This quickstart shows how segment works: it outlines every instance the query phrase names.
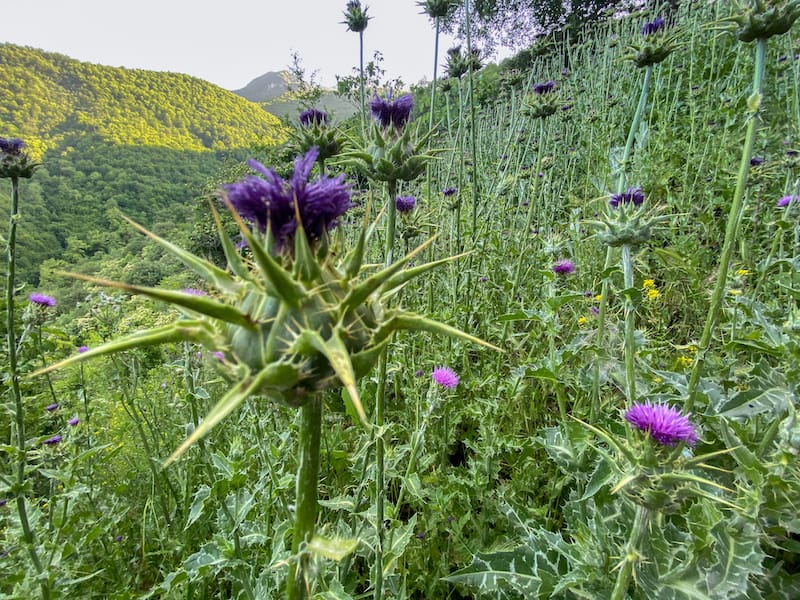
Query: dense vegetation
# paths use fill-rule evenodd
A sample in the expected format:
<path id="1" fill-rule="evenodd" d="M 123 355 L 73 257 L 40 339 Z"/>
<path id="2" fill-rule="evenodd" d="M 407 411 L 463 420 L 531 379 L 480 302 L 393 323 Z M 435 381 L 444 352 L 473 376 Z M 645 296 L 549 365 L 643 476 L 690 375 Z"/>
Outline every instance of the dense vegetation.
<path id="1" fill-rule="evenodd" d="M 289 573 L 299 572 L 302 585 L 288 585 L 292 598 L 554 598 L 791 600 L 800 596 L 800 422 L 797 418 L 800 347 L 800 225 L 800 46 L 793 30 L 745 43 L 741 27 L 724 19 L 742 3 L 685 3 L 668 23 L 652 12 L 603 23 L 564 44 L 545 40 L 510 62 L 445 80 L 434 98 L 432 161 L 418 136 L 427 132 L 431 89 L 416 89 L 415 120 L 407 125 L 402 115 L 359 140 L 360 123 L 346 134 L 369 149 L 326 156 L 326 167 L 347 174 L 355 203 L 326 245 L 284 244 L 265 259 L 257 244 L 227 252 L 226 274 L 155 243 L 135 262 L 144 237 L 109 237 L 131 254 L 85 266 L 107 278 L 156 286 L 152 300 L 98 287 L 70 314 L 19 294 L 6 380 L 22 376 L 19 394 L 9 384 L 0 430 L 6 466 L 0 472 L 0 593 L 6 597 L 163 598 L 283 598 Z M 389 319 L 399 307 L 462 329 L 503 351 L 440 336 L 443 327 L 399 333 L 351 395 L 335 386 L 313 394 L 304 384 L 324 380 L 333 361 L 314 354 L 322 346 L 340 365 L 358 343 L 371 348 L 381 332 L 371 320 Z M 168 211 L 131 203 L 120 195 L 115 203 L 201 255 L 226 260 L 206 212 L 192 212 L 196 235 L 172 237 Z M 21 185 L 22 200 L 35 206 L 55 168 L 80 170 L 82 138 L 60 163 L 47 164 Z M 424 242 L 435 238 L 373 294 L 339 294 Z M 296 140 L 345 138 L 320 122 L 299 132 L 290 148 L 258 155 L 289 178 Z M 244 395 L 258 361 L 277 352 L 282 370 L 268 394 Z M 298 324 L 325 323 L 330 299 L 359 304 L 358 317 L 294 338 Z M 92 356 L 100 344 L 149 328 L 145 341 L 171 341 Z M 310 455 L 309 405 L 317 408 L 319 478 L 301 478 Z M 164 460 L 235 400 L 236 409 L 167 467 Z M 319 496 L 309 546 L 298 543 L 299 511 Z M 31 379 L 25 374 L 78 353 L 81 345 L 91 359 Z M 358 256 L 360 227 L 369 209 L 376 224 Z M 152 156 L 151 177 L 179 181 Z M 654 404 L 670 416 L 639 428 Z M 768 6 L 800 14 L 800 2 L 776 0 Z M 346 327 L 336 353 L 322 336 Z M 371 426 L 361 426 L 354 405 L 359 396 Z M 358 301 L 379 301 L 387 311 L 362 310 Z M 217 323 L 212 344 L 200 334 L 209 322 Z M 67 236 L 66 249 L 91 253 Z M 423 263 L 442 259 L 444 264 L 425 272 Z M 660 51 L 664 60 L 635 66 Z M 347 277 L 330 270 L 342 259 Z"/>

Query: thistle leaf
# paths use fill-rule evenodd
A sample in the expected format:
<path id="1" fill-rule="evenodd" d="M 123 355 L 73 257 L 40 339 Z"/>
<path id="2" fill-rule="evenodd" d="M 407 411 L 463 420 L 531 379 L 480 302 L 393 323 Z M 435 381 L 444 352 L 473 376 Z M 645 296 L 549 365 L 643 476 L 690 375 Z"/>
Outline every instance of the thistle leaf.
<path id="1" fill-rule="evenodd" d="M 468 255 L 472 252 L 468 251 L 463 253 L 434 261 L 416 267 L 405 269 L 400 273 L 386 281 L 383 286 L 385 290 L 392 290 L 434 268 L 439 266 L 456 260 Z"/>
<path id="2" fill-rule="evenodd" d="M 458 329 L 437 321 L 432 320 L 421 316 L 409 313 L 399 312 L 389 318 L 387 322 L 376 332 L 375 337 L 377 341 L 381 341 L 395 330 L 407 330 L 426 331 L 430 333 L 445 335 L 451 337 L 461 339 L 487 347 L 499 352 L 505 352 L 500 348 L 466 333 Z"/>
<path id="3" fill-rule="evenodd" d="M 255 324 L 249 315 L 244 314 L 234 307 L 203 296 L 197 296 L 179 291 L 142 287 L 69 272 L 58 272 L 61 274 L 107 287 L 111 287 L 142 295 L 174 305 L 180 306 L 196 313 L 203 314 L 212 318 L 250 329 L 255 329 Z"/>
<path id="4" fill-rule="evenodd" d="M 210 262 L 200 258 L 162 238 L 151 232 L 122 214 L 123 218 L 135 228 L 155 241 L 184 263 L 189 268 L 204 279 L 212 284 L 219 289 L 226 291 L 236 293 L 239 289 L 241 284 L 228 273 Z"/>
<path id="5" fill-rule="evenodd" d="M 95 357 L 137 348 L 182 341 L 190 341 L 202 344 L 207 347 L 214 347 L 215 334 L 210 324 L 199 320 L 182 320 L 165 326 L 136 332 L 128 336 L 121 338 L 72 356 L 68 358 L 26 375 L 26 378 L 31 378 Z"/>
<path id="6" fill-rule="evenodd" d="M 296 368 L 289 363 L 272 363 L 263 369 L 255 376 L 238 383 L 226 393 L 224 397 L 217 403 L 194 431 L 166 460 L 163 464 L 164 468 L 176 460 L 195 442 L 205 435 L 219 423 L 246 399 L 266 386 L 273 385 L 285 387 L 291 385 L 292 381 L 296 382 L 298 377 Z"/>

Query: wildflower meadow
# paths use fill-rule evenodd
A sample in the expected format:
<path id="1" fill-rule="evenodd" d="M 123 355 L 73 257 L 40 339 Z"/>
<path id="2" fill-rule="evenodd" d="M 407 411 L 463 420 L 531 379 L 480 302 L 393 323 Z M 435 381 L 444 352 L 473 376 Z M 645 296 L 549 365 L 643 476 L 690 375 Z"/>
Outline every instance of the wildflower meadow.
<path id="1" fill-rule="evenodd" d="M 608 17 L 568 36 L 544 36 L 524 54 L 490 66 L 469 36 L 471 2 L 465 1 L 467 43 L 438 60 L 439 23 L 459 2 L 432 0 L 418 3 L 436 41 L 431 83 L 406 90 L 366 85 L 363 49 L 371 18 L 368 5 L 352 0 L 343 5 L 343 26 L 359 36 L 357 115 L 343 121 L 310 102 L 287 126 L 285 144 L 260 149 L 203 192 L 203 216 L 214 238 L 208 253 L 129 220 L 130 228 L 181 266 L 154 286 L 107 279 L 97 273 L 60 273 L 87 283 L 82 315 L 68 319 L 52 290 L 21 288 L 15 277 L 17 228 L 39 165 L 24 139 L 0 137 L 0 182 L 11 194 L 6 261 L 0 480 L 0 598 L 325 600 L 513 598 L 715 600 L 800 599 L 800 304 L 800 0 L 685 1 Z"/>

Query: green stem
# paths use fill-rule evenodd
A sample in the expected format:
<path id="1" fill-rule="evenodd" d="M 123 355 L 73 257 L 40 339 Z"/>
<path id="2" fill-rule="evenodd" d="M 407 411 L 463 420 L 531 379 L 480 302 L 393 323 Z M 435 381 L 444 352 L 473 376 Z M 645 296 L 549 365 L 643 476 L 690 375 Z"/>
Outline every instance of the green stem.
<path id="1" fill-rule="evenodd" d="M 17 177 L 11 177 L 12 191 L 12 199 L 7 252 L 6 300 L 7 312 L 7 349 L 9 360 L 9 374 L 15 405 L 16 437 L 18 458 L 16 478 L 16 503 L 25 542 L 32 562 L 40 579 L 42 598 L 50 599 L 49 583 L 44 576 L 43 568 L 36 547 L 35 538 L 28 519 L 25 495 L 25 473 L 27 462 L 27 455 L 23 400 L 19 382 L 14 311 L 15 270 L 16 266 L 16 238 L 19 203 L 19 181 Z"/>
<path id="2" fill-rule="evenodd" d="M 756 44 L 756 52 L 752 94 L 748 100 L 748 104 L 750 112 L 736 187 L 729 212 L 725 235 L 714 289 L 712 295 L 707 316 L 698 346 L 697 358 L 693 365 L 687 388 L 687 400 L 684 410 L 685 414 L 691 412 L 697 399 L 696 394 L 701 372 L 705 359 L 705 355 L 710 345 L 714 330 L 718 322 L 724 296 L 730 264 L 741 220 L 743 204 L 749 176 L 750 164 L 753 152 L 759 118 L 758 114 L 761 101 L 761 92 L 765 69 L 766 39 L 757 39 Z"/>
<path id="3" fill-rule="evenodd" d="M 624 600 L 635 563 L 639 561 L 641 556 L 640 546 L 642 541 L 647 533 L 650 517 L 650 511 L 642 506 L 637 506 L 636 512 L 628 544 L 626 546 L 622 565 L 618 574 L 612 594 L 611 600 Z"/>
<path id="4" fill-rule="evenodd" d="M 364 66 L 364 54 L 363 31 L 359 31 L 359 62 L 360 76 L 359 80 L 360 92 L 360 112 L 362 128 L 362 135 L 365 140 L 366 138 L 366 114 L 365 91 Z"/>
<path id="5" fill-rule="evenodd" d="M 433 131 L 435 111 L 435 104 L 437 81 L 438 59 L 439 38 L 440 26 L 440 18 L 435 16 L 435 45 L 434 52 L 433 75 L 431 90 L 429 117 L 429 125 L 428 129 L 429 133 Z M 426 182 L 427 200 L 429 203 L 432 199 L 431 190 L 431 184 L 432 166 L 429 162 L 426 168 Z"/>
<path id="6" fill-rule="evenodd" d="M 636 309 L 632 298 L 627 294 L 624 303 L 624 342 L 627 406 L 632 406 L 636 399 L 634 362 L 635 352 L 635 325 Z M 622 248 L 622 261 L 624 285 L 624 290 L 631 290 L 634 285 L 634 279 L 632 255 L 632 247 L 626 243 Z"/>
<path id="7" fill-rule="evenodd" d="M 476 108 L 474 98 L 474 85 L 471 34 L 469 0 L 464 0 L 465 12 L 465 26 L 467 45 L 467 52 L 469 57 L 468 64 L 468 99 L 470 107 L 470 141 L 472 160 L 471 178 L 472 188 L 472 209 L 471 238 L 474 245 L 477 233 L 477 208 L 480 194 L 477 175 L 478 167 L 478 161 L 476 137 Z M 469 297 L 467 303 L 469 306 Z"/>
<path id="8" fill-rule="evenodd" d="M 290 565 L 286 597 L 290 600 L 302 600 L 310 597 L 310 585 L 307 579 L 309 555 L 303 550 L 313 537 L 318 510 L 318 501 L 317 497 L 319 476 L 322 400 L 317 395 L 301 408 L 301 419 L 299 435 L 299 458 L 296 481 L 296 507 L 292 546 L 293 561 Z"/>
<path id="9" fill-rule="evenodd" d="M 640 125 L 646 106 L 649 89 L 652 79 L 654 65 L 648 65 L 646 69 L 639 100 L 628 134 L 620 165 L 620 171 L 615 188 L 615 193 L 622 193 L 625 183 L 625 176 L 635 137 Z M 600 396 L 600 355 L 603 347 L 605 335 L 605 324 L 610 284 L 610 279 L 606 275 L 602 282 L 601 296 L 597 321 L 597 343 L 598 355 L 595 359 L 593 374 L 593 390 L 592 403 L 590 409 L 590 419 L 593 420 L 599 412 Z M 613 248 L 608 246 L 603 272 L 607 272 L 613 262 Z"/>
<path id="10" fill-rule="evenodd" d="M 376 425 L 378 432 L 376 440 L 376 517 L 377 539 L 375 551 L 374 599 L 378 600 L 383 597 L 383 549 L 385 534 L 383 525 L 385 509 L 385 447 L 382 430 L 385 422 L 385 401 L 388 353 L 385 347 L 379 356 L 378 367 L 378 383 L 376 393 L 376 409 L 375 413 Z M 395 238 L 396 220 L 396 206 L 397 182 L 392 180 L 387 183 L 388 193 L 388 218 L 385 244 L 385 265 L 390 265 L 393 261 L 393 250 Z"/>

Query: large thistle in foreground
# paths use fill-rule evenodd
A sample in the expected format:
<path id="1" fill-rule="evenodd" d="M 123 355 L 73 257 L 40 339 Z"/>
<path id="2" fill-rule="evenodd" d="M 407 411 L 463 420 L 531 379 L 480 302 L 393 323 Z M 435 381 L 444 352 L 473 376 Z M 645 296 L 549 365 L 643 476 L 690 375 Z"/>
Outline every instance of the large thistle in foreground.
<path id="1" fill-rule="evenodd" d="M 152 238 L 208 283 L 211 295 L 136 286 L 75 274 L 71 276 L 166 302 L 179 309 L 183 317 L 169 325 L 141 331 L 74 356 L 33 374 L 37 375 L 104 354 L 170 342 L 189 341 L 201 344 L 219 357 L 218 366 L 233 385 L 192 434 L 167 460 L 169 464 L 250 396 L 260 396 L 300 408 L 325 389 L 344 386 L 348 391 L 351 412 L 367 423 L 355 382 L 370 370 L 396 330 L 423 330 L 490 345 L 447 325 L 397 308 L 384 311 L 382 299 L 410 280 L 454 257 L 411 268 L 404 268 L 429 242 L 382 270 L 362 264 L 370 226 L 365 222 L 352 249 L 330 252 L 328 233 L 351 206 L 349 187 L 342 176 L 309 179 L 318 152 L 314 148 L 295 162 L 294 174 L 288 182 L 253 159 L 249 164 L 260 176 L 250 175 L 240 182 L 223 186 L 220 195 L 231 211 L 250 250 L 253 260 L 244 259 L 224 231 L 217 211 L 212 209 L 228 264 L 226 271 L 134 224 L 141 231 Z"/>

